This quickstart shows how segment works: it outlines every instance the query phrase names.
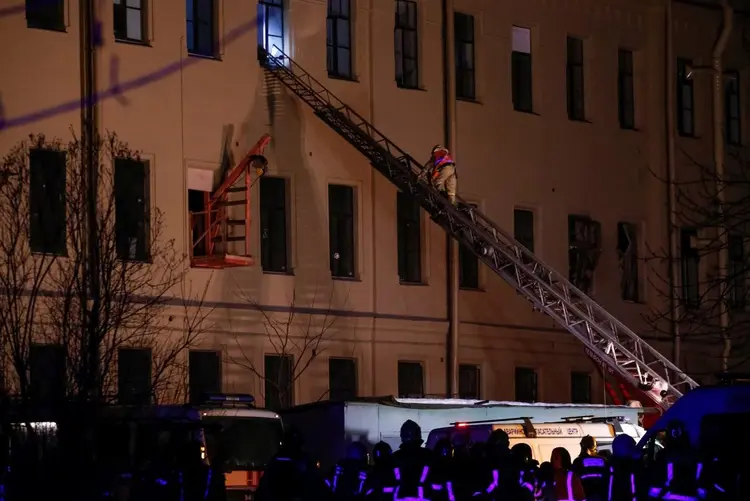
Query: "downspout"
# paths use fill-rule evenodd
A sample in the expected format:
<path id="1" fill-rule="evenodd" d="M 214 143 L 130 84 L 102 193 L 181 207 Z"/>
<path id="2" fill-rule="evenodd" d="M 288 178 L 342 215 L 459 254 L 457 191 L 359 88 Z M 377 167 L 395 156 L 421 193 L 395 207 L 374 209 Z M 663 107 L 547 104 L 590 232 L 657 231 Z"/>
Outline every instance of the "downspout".
<path id="1" fill-rule="evenodd" d="M 670 294 L 670 324 L 673 340 L 673 363 L 679 367 L 681 363 L 682 342 L 679 321 L 680 305 L 677 287 L 680 273 L 678 242 L 678 228 L 676 207 L 677 203 L 676 183 L 675 148 L 676 81 L 674 64 L 675 60 L 673 40 L 673 17 L 672 0 L 666 0 L 665 33 L 665 57 L 666 85 L 665 93 L 666 111 L 666 126 L 667 144 L 666 153 L 668 181 L 668 228 L 669 246 L 668 257 L 669 263 L 668 278 Z"/>
<path id="2" fill-rule="evenodd" d="M 722 30 L 713 49 L 712 56 L 713 78 L 713 124 L 715 173 L 716 179 L 716 207 L 719 224 L 718 233 L 719 252 L 718 261 L 721 305 L 720 325 L 723 342 L 722 363 L 722 371 L 728 371 L 732 347 L 732 342 L 729 330 L 730 324 L 727 273 L 728 257 L 728 230 L 724 215 L 726 199 L 724 188 L 724 159 L 725 155 L 724 142 L 723 69 L 722 58 L 733 27 L 733 11 L 727 0 L 721 0 L 723 16 Z"/>
<path id="3" fill-rule="evenodd" d="M 368 7 L 368 74 L 369 84 L 368 89 L 369 97 L 369 119 L 370 123 L 375 124 L 375 107 L 374 96 L 375 90 L 374 71 L 374 32 L 375 0 L 370 0 Z M 370 352 L 371 374 L 371 382 L 370 395 L 377 395 L 377 362 L 376 351 L 375 332 L 378 320 L 376 314 L 372 320 Z M 371 227 L 373 232 L 372 239 L 376 238 L 376 196 L 375 196 L 377 177 L 374 169 L 367 169 L 370 174 L 371 198 Z M 377 246 L 373 244 L 372 265 L 372 284 L 373 312 L 379 312 L 377 289 Z"/>
<path id="4" fill-rule="evenodd" d="M 85 333 L 83 351 L 85 360 L 84 391 L 87 397 L 95 400 L 99 398 L 98 392 L 100 375 L 98 330 L 100 303 L 98 221 L 97 207 L 98 191 L 98 131 L 97 116 L 98 110 L 96 93 L 97 89 L 97 67 L 96 63 L 97 53 L 97 36 L 104 35 L 97 32 L 97 22 L 95 0 L 82 0 L 80 4 L 81 86 L 81 166 L 85 171 L 85 176 L 81 176 L 86 192 L 88 265 L 84 270 L 88 275 L 87 280 L 90 292 L 88 296 L 91 303 L 89 318 L 85 318 Z"/>
<path id="5" fill-rule="evenodd" d="M 448 397 L 458 396 L 458 346 L 460 322 L 459 313 L 459 257 L 458 242 L 446 231 L 447 308 L 449 325 L 448 340 L 446 350 L 447 369 L 446 374 L 447 379 L 446 392 Z M 444 135 L 445 146 L 456 160 L 456 100 L 454 24 L 454 11 L 453 0 L 442 0 L 443 16 L 443 87 Z"/>

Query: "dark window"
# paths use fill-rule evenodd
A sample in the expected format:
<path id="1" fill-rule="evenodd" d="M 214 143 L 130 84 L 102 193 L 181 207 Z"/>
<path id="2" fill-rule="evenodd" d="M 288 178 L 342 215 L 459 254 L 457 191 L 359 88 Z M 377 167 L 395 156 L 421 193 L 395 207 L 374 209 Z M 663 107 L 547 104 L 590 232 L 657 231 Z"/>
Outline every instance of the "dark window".
<path id="1" fill-rule="evenodd" d="M 528 28 L 513 26 L 512 31 L 512 53 L 511 55 L 512 99 L 515 111 L 532 112 L 533 108 L 531 42 L 531 30 Z"/>
<path id="2" fill-rule="evenodd" d="M 329 399 L 336 401 L 350 400 L 356 398 L 358 393 L 357 389 L 358 383 L 356 360 L 345 358 L 329 358 Z"/>
<path id="3" fill-rule="evenodd" d="M 456 84 L 456 97 L 466 99 L 472 100 L 476 98 L 475 66 L 475 30 L 474 17 L 471 15 L 455 12 L 454 17 L 455 44 Z"/>
<path id="4" fill-rule="evenodd" d="M 695 134 L 694 121 L 694 86 L 692 78 L 688 78 L 688 66 L 692 65 L 691 59 L 679 58 L 677 61 L 676 95 L 677 103 L 677 121 L 678 133 L 683 136 L 692 136 Z"/>
<path id="5" fill-rule="evenodd" d="M 203 395 L 208 394 L 216 394 L 221 393 L 222 389 L 221 378 L 221 357 L 219 352 L 190 350 L 189 355 L 189 381 L 190 403 L 199 403 Z"/>
<path id="6" fill-rule="evenodd" d="M 129 159 L 116 159 L 114 170 L 115 226 L 117 253 L 121 259 L 140 261 L 147 261 L 149 257 L 150 245 L 150 230 L 149 171 L 147 162 Z"/>
<path id="7" fill-rule="evenodd" d="M 60 31 L 65 31 L 65 0 L 26 0 L 25 5 L 27 27 L 32 28 Z"/>
<path id="8" fill-rule="evenodd" d="M 151 403 L 152 391 L 152 349 L 120 348 L 118 352 L 118 403 L 128 405 L 147 405 Z"/>
<path id="9" fill-rule="evenodd" d="M 260 210 L 261 266 L 264 271 L 277 272 L 288 272 L 287 215 L 286 201 L 287 197 L 287 180 L 279 177 L 261 177 L 260 182 Z"/>
<path id="10" fill-rule="evenodd" d="M 266 408 L 277 411 L 291 407 L 294 402 L 294 367 L 292 355 L 265 355 L 265 394 Z"/>
<path id="11" fill-rule="evenodd" d="M 685 307 L 690 308 L 697 308 L 700 303 L 700 277 L 699 273 L 700 255 L 699 250 L 691 240 L 697 239 L 697 231 L 693 229 L 682 229 L 680 236 L 681 275 L 682 287 L 682 302 Z"/>
<path id="12" fill-rule="evenodd" d="M 215 57 L 217 48 L 215 30 L 216 26 L 216 8 L 213 0 L 186 0 L 187 44 L 188 53 L 190 54 L 208 57 Z"/>
<path id="13" fill-rule="evenodd" d="M 398 395 L 402 398 L 424 398 L 424 377 L 422 364 L 417 362 L 398 361 Z"/>
<path id="14" fill-rule="evenodd" d="M 567 110 L 569 119 L 580 121 L 585 120 L 584 71 L 584 57 L 583 40 L 569 36 L 567 39 L 567 69 L 566 73 L 567 91 Z"/>
<path id="15" fill-rule="evenodd" d="M 396 0 L 396 6 L 394 32 L 395 70 L 396 82 L 399 87 L 413 89 L 418 88 L 418 40 L 417 7 L 416 1 L 410 0 Z"/>
<path id="16" fill-rule="evenodd" d="M 728 242 L 729 263 L 727 276 L 729 297 L 727 298 L 730 306 L 736 309 L 741 309 L 745 307 L 746 303 L 746 269 L 744 245 L 744 238 L 740 235 L 730 235 Z"/>
<path id="17" fill-rule="evenodd" d="M 635 124 L 634 82 L 633 57 L 633 51 L 625 49 L 619 49 L 618 54 L 618 114 L 620 127 L 624 129 L 635 129 Z"/>
<path id="18" fill-rule="evenodd" d="M 601 251 L 601 225 L 587 216 L 569 215 L 568 220 L 568 228 L 569 238 L 568 245 L 569 267 L 569 281 L 583 292 L 588 294 L 593 288 L 595 273 Z"/>
<path id="19" fill-rule="evenodd" d="M 400 281 L 407 283 L 420 283 L 422 279 L 421 272 L 421 209 L 415 198 L 408 194 L 398 191 L 397 196 L 397 233 L 398 255 L 398 272 Z"/>
<path id="20" fill-rule="evenodd" d="M 348 79 L 352 78 L 352 59 L 351 26 L 350 0 L 328 0 L 327 29 L 326 44 L 327 42 L 327 69 L 329 76 L 339 77 Z"/>
<path id="21" fill-rule="evenodd" d="M 29 389 L 32 397 L 43 402 L 48 402 L 62 399 L 65 395 L 66 371 L 66 353 L 64 347 L 59 344 L 31 344 L 29 358 Z"/>
<path id="22" fill-rule="evenodd" d="M 514 238 L 531 252 L 534 253 L 534 215 L 533 211 L 522 209 L 514 209 Z"/>
<path id="23" fill-rule="evenodd" d="M 538 398 L 538 383 L 536 370 L 531 368 L 515 367 L 515 400 L 521 402 L 536 402 Z"/>
<path id="24" fill-rule="evenodd" d="M 63 152 L 41 149 L 30 150 L 30 188 L 29 201 L 30 231 L 29 238 L 32 252 L 59 255 L 66 255 L 66 154 Z"/>
<path id="25" fill-rule="evenodd" d="M 637 235 L 638 237 L 637 225 L 620 221 L 617 225 L 617 250 L 619 261 L 621 280 L 620 288 L 621 292 L 621 298 L 627 301 L 638 302 L 640 287 L 638 269 L 639 264 Z"/>
<path id="26" fill-rule="evenodd" d="M 353 187 L 342 185 L 329 185 L 328 195 L 329 209 L 329 233 L 330 255 L 330 268 L 333 277 L 344 278 L 355 278 L 355 195 Z"/>
<path id="27" fill-rule="evenodd" d="M 459 366 L 459 393 L 458 397 L 462 399 L 480 399 L 481 391 L 481 384 L 480 369 L 477 365 L 461 364 Z"/>
<path id="28" fill-rule="evenodd" d="M 210 193 L 198 190 L 188 189 L 188 207 L 191 227 L 192 239 L 192 256 L 196 257 L 207 255 L 206 212 L 207 200 Z"/>
<path id="29" fill-rule="evenodd" d="M 284 52 L 284 20 L 285 14 L 283 4 L 283 0 L 259 0 L 258 5 L 258 45 L 263 47 L 267 51 L 276 57 L 278 51 Z"/>
<path id="30" fill-rule="evenodd" d="M 592 403 L 591 393 L 591 377 L 588 373 L 576 372 L 571 372 L 571 403 L 576 404 L 588 404 Z"/>
<path id="31" fill-rule="evenodd" d="M 142 42 L 146 40 L 146 15 L 145 2 L 148 0 L 114 0 L 113 10 L 114 12 L 114 31 L 115 39 L 120 40 Z"/>
<path id="32" fill-rule="evenodd" d="M 725 78 L 725 131 L 727 143 L 731 145 L 739 145 L 741 142 L 741 118 L 740 95 L 740 87 L 739 72 L 733 71 L 727 74 Z"/>

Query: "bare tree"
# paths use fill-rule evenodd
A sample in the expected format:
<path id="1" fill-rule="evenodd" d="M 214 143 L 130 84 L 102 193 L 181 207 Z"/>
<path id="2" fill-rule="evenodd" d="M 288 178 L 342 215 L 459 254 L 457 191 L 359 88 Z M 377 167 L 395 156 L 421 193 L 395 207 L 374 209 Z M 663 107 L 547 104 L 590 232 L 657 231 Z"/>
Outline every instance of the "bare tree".
<path id="1" fill-rule="evenodd" d="M 675 183 L 677 227 L 671 229 L 679 240 L 678 256 L 671 256 L 666 249 L 649 249 L 650 255 L 646 259 L 656 260 L 668 265 L 674 263 L 680 274 L 671 282 L 667 276 L 657 274 L 650 277 L 649 284 L 658 296 L 665 299 L 652 308 L 646 319 L 657 334 L 667 339 L 672 337 L 672 320 L 676 318 L 682 339 L 710 344 L 721 344 L 723 348 L 721 355 L 706 353 L 702 356 L 714 358 L 716 370 L 734 370 L 750 361 L 748 338 L 750 331 L 750 317 L 747 312 L 748 294 L 746 282 L 750 268 L 750 255 L 747 248 L 750 231 L 750 166 L 747 149 L 738 147 L 730 150 L 726 172 L 718 174 L 712 164 L 707 165 L 693 158 L 685 151 L 680 152 L 687 162 L 680 171 L 680 179 Z M 676 309 L 669 303 L 670 294 L 675 294 L 679 299 Z M 722 270 L 720 257 L 722 253 L 729 258 Z M 722 326 L 722 314 L 729 320 L 726 327 Z M 670 290 L 670 283 L 675 284 L 675 290 Z"/>
<path id="2" fill-rule="evenodd" d="M 74 136 L 68 143 L 33 134 L 13 147 L 2 160 L 0 182 L 0 339 L 11 391 L 24 401 L 43 397 L 104 402 L 141 393 L 174 399 L 184 392 L 184 361 L 187 348 L 194 345 L 205 328 L 210 309 L 204 308 L 206 289 L 195 295 L 187 281 L 188 259 L 177 249 L 174 239 L 165 238 L 162 211 L 150 207 L 148 163 L 112 132 L 94 139 L 96 181 L 95 214 L 90 219 L 89 172 L 83 160 L 86 140 Z M 149 385 L 140 385 L 134 380 L 118 385 L 117 362 L 124 349 L 140 349 L 151 375 Z M 31 363 L 44 364 L 45 381 L 31 380 Z M 39 395 L 43 385 L 51 394 Z M 95 280 L 97 293 L 92 293 Z"/>
<path id="3" fill-rule="evenodd" d="M 240 293 L 240 297 L 260 313 L 265 337 L 273 352 L 274 358 L 271 368 L 262 360 L 263 366 L 259 367 L 251 355 L 246 352 L 238 336 L 234 336 L 238 355 L 233 355 L 231 350 L 227 350 L 227 359 L 232 363 L 250 372 L 271 389 L 273 394 L 269 395 L 262 389 L 267 408 L 286 408 L 294 404 L 294 386 L 315 360 L 325 352 L 328 343 L 335 336 L 334 324 L 339 320 L 332 307 L 334 303 L 334 290 L 332 286 L 323 309 L 316 308 L 320 289 L 316 286 L 313 291 L 309 304 L 305 306 L 300 305 L 295 291 L 288 307 L 278 308 L 262 305 L 252 298 Z"/>

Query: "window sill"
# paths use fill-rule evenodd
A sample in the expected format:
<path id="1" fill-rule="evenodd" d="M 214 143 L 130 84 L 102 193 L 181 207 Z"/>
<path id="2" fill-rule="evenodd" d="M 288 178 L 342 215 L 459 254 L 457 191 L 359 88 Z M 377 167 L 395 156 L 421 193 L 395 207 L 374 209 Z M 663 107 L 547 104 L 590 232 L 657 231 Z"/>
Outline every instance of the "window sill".
<path id="1" fill-rule="evenodd" d="M 482 105 L 483 103 L 477 99 L 473 98 L 457 96 L 456 99 L 458 101 L 474 104 L 478 105 Z"/>
<path id="2" fill-rule="evenodd" d="M 533 109 L 531 110 L 518 109 L 514 107 L 513 110 L 514 111 L 521 114 L 525 115 L 536 116 L 541 116 L 540 114 L 533 111 Z"/>
<path id="3" fill-rule="evenodd" d="M 424 88 L 420 86 L 412 86 L 402 85 L 397 82 L 396 81 L 396 85 L 398 89 L 408 91 L 416 91 L 425 92 L 428 91 Z"/>
<path id="4" fill-rule="evenodd" d="M 574 118 L 569 116 L 568 119 L 571 122 L 576 123 L 587 124 L 591 124 L 594 123 L 584 118 Z"/>
<path id="5" fill-rule="evenodd" d="M 263 275 L 282 276 L 294 276 L 294 270 L 283 271 L 267 270 L 262 270 Z"/>
<path id="6" fill-rule="evenodd" d="M 27 28 L 32 29 L 46 31 L 61 33 L 67 33 L 67 26 L 52 27 L 30 24 L 27 23 Z"/>
<path id="7" fill-rule="evenodd" d="M 328 75 L 327 75 L 329 79 L 341 81 L 353 83 L 360 83 L 358 79 L 356 77 L 352 76 L 347 76 L 328 73 Z"/>
<path id="8" fill-rule="evenodd" d="M 701 139 L 701 137 L 695 134 L 691 134 L 683 133 L 677 131 L 677 136 L 680 138 L 697 140 Z"/>
<path id="9" fill-rule="evenodd" d="M 120 38 L 115 37 L 115 42 L 118 43 L 128 45 L 147 47 L 152 47 L 149 41 L 143 40 L 139 40 Z"/>
<path id="10" fill-rule="evenodd" d="M 459 289 L 460 291 L 473 292 L 485 292 L 483 288 L 479 287 L 470 287 L 460 286 Z"/>
<path id="11" fill-rule="evenodd" d="M 407 281 L 406 281 L 399 279 L 399 285 L 403 286 L 412 287 L 424 287 L 428 285 L 428 284 L 422 281 L 415 282 Z"/>
<path id="12" fill-rule="evenodd" d="M 621 131 L 628 132 L 642 132 L 641 130 L 634 126 L 624 126 L 621 124 L 619 124 L 619 128 Z"/>
<path id="13" fill-rule="evenodd" d="M 223 61 L 219 55 L 206 55 L 202 54 L 194 53 L 188 51 L 188 56 L 206 60 L 211 60 L 219 62 Z"/>
<path id="14" fill-rule="evenodd" d="M 360 281 L 362 280 L 357 277 L 353 277 L 335 276 L 331 276 L 332 280 L 336 281 L 353 282 L 362 282 Z"/>
<path id="15" fill-rule="evenodd" d="M 70 257 L 69 256 L 67 252 L 58 254 L 51 252 L 31 251 L 32 256 L 49 257 L 53 259 L 67 259 Z"/>

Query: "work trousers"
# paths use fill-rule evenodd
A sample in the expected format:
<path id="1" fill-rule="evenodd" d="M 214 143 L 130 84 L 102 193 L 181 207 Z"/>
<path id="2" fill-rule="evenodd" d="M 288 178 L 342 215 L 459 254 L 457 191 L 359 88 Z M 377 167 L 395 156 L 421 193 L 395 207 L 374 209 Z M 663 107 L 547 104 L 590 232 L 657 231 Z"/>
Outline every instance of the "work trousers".
<path id="1" fill-rule="evenodd" d="M 451 203 L 455 205 L 456 201 L 456 194 L 457 182 L 455 166 L 453 165 L 447 165 L 434 171 L 432 181 L 434 187 L 439 190 L 445 192 Z"/>

